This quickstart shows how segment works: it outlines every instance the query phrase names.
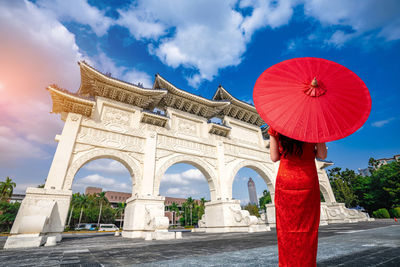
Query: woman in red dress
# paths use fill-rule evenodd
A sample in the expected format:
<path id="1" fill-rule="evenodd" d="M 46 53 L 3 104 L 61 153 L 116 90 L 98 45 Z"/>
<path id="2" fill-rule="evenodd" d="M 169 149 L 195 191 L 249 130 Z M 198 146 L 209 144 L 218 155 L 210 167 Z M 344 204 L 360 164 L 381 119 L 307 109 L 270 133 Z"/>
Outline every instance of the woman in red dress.
<path id="1" fill-rule="evenodd" d="M 270 128 L 268 132 L 270 135 L 270 150 L 271 160 L 275 162 L 280 160 L 280 164 L 276 180 L 275 191 L 276 222 L 279 256 L 279 266 L 316 266 L 316 261 L 318 241 L 318 230 L 320 219 L 320 193 L 318 177 L 315 162 L 315 158 L 325 159 L 327 155 L 327 151 L 325 143 L 307 143 L 292 139 L 282 135 Z"/>

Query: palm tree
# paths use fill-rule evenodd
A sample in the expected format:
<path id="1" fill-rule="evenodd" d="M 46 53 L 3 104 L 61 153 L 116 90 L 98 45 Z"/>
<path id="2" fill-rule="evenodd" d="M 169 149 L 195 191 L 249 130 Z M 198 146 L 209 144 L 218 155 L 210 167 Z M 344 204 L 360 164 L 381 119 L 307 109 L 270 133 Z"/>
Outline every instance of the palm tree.
<path id="1" fill-rule="evenodd" d="M 121 214 L 120 227 L 119 227 L 121 230 L 121 226 L 123 219 L 124 212 L 126 205 L 126 203 L 120 203 L 122 202 L 118 203 L 118 205 L 116 209 L 117 210 L 117 214 L 119 213 Z"/>
<path id="2" fill-rule="evenodd" d="M 192 225 L 192 210 L 195 202 L 194 201 L 192 198 L 193 197 L 188 197 L 188 199 L 186 200 L 188 208 L 190 209 L 190 222 L 191 222 L 190 224 Z"/>
<path id="3" fill-rule="evenodd" d="M 202 216 L 205 212 L 205 203 L 206 201 L 204 197 L 200 199 L 200 205 L 198 211 L 198 220 L 200 220 Z"/>
<path id="4" fill-rule="evenodd" d="M 72 195 L 71 204 L 71 209 L 68 221 L 68 228 L 70 225 L 70 223 L 73 211 L 74 210 L 74 206 L 80 205 L 79 204 L 79 198 L 80 194 L 78 193 L 76 193 Z"/>
<path id="5" fill-rule="evenodd" d="M 82 223 L 81 222 L 82 215 L 83 211 L 83 209 L 87 207 L 88 203 L 88 196 L 84 194 L 80 195 L 78 193 L 78 197 L 77 201 L 78 205 L 81 207 L 81 210 L 78 224 Z"/>
<path id="6" fill-rule="evenodd" d="M 107 193 L 103 192 L 97 193 L 97 196 L 95 197 L 95 201 L 98 203 L 100 203 L 100 208 L 98 220 L 97 224 L 99 228 L 100 222 L 100 221 L 102 210 L 103 203 L 106 204 L 110 203 L 109 202 L 106 196 L 104 195 Z"/>
<path id="7" fill-rule="evenodd" d="M 179 209 L 178 205 L 174 202 L 169 206 L 169 210 L 173 212 L 173 225 L 175 224 L 176 216 L 177 216 L 181 215 L 179 213 Z"/>
<path id="8" fill-rule="evenodd" d="M 12 196 L 13 190 L 16 186 L 16 183 L 11 181 L 13 180 L 8 177 L 5 178 L 7 179 L 3 182 L 0 182 L 0 199 L 2 200 L 6 200 Z"/>

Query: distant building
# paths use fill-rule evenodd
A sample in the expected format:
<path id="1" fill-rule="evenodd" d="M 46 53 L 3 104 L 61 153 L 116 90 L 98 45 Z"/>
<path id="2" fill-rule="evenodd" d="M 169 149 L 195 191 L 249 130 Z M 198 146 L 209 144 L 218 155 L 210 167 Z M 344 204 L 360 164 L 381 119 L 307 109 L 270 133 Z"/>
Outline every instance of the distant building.
<path id="1" fill-rule="evenodd" d="M 379 166 L 380 168 L 380 166 L 388 164 L 392 162 L 397 161 L 399 162 L 400 160 L 400 154 L 397 155 L 395 155 L 391 158 L 385 158 L 377 159 L 375 160 L 379 162 L 378 168 Z"/>
<path id="2" fill-rule="evenodd" d="M 251 177 L 250 179 L 249 177 L 248 186 L 248 190 L 249 194 L 250 204 L 253 204 L 258 205 L 258 200 L 256 190 L 255 184 Z"/>
<path id="3" fill-rule="evenodd" d="M 112 207 L 117 207 L 118 205 L 118 203 L 125 203 L 128 198 L 131 197 L 131 194 L 129 193 L 113 191 L 105 191 L 105 195 Z M 85 193 L 86 195 L 97 194 L 102 192 L 102 188 L 94 187 L 87 187 L 85 191 Z"/>
<path id="4" fill-rule="evenodd" d="M 358 171 L 360 175 L 365 176 L 370 176 L 371 174 L 370 170 L 369 168 L 365 168 L 363 169 L 359 168 Z"/>
<path id="5" fill-rule="evenodd" d="M 9 198 L 9 202 L 12 203 L 13 203 L 17 202 L 22 203 L 22 201 L 25 197 L 25 194 L 12 194 L 11 198 Z"/>

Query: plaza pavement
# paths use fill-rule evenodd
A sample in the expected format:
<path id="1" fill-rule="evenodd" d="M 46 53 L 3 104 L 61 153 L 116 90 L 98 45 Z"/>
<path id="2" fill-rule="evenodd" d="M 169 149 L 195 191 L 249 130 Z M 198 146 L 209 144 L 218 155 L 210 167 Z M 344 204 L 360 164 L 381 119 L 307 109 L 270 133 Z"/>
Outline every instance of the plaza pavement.
<path id="1" fill-rule="evenodd" d="M 276 233 L 274 229 L 270 232 L 258 233 L 229 233 L 223 234 L 183 233 L 183 240 L 146 241 L 139 239 L 128 239 L 120 237 L 115 237 L 109 233 L 79 234 L 65 234 L 61 243 L 54 247 L 46 247 L 18 250 L 0 250 L 0 266 L 278 266 L 278 258 Z M 318 266 L 400 266 L 400 223 L 392 220 L 377 220 L 373 222 L 350 223 L 344 224 L 332 224 L 320 227 L 318 254 Z M 4 245 L 6 237 L 0 237 L 0 248 Z"/>

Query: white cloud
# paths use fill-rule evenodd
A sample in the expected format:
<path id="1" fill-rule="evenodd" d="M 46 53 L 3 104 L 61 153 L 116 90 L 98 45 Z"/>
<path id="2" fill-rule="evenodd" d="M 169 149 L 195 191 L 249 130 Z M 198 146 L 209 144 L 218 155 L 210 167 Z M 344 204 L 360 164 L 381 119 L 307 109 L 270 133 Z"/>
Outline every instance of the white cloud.
<path id="1" fill-rule="evenodd" d="M 387 119 L 374 122 L 371 125 L 374 127 L 378 127 L 378 128 L 382 127 L 387 124 L 393 120 L 394 120 L 394 118 L 391 118 Z"/>
<path id="2" fill-rule="evenodd" d="M 13 130 L 5 126 L 0 126 L 0 146 L 1 150 L 0 157 L 0 167 L 9 167 L 13 165 L 18 161 L 29 158 L 34 159 L 41 159 L 45 158 L 49 156 L 45 151 L 41 149 L 39 145 L 31 142 L 15 134 Z"/>
<path id="3" fill-rule="evenodd" d="M 113 60 L 107 56 L 104 52 L 100 52 L 99 54 L 93 57 L 88 61 L 97 69 L 103 73 L 111 73 L 112 77 L 128 82 L 135 84 L 141 83 L 147 88 L 151 88 L 153 84 L 152 79 L 150 75 L 146 73 L 133 68 L 128 69 L 128 68 L 121 66 L 117 66 Z"/>
<path id="4" fill-rule="evenodd" d="M 250 39 L 254 32 L 257 30 L 268 26 L 272 28 L 276 28 L 288 24 L 292 16 L 293 12 L 293 2 L 295 1 L 289 0 L 274 1 L 252 0 L 245 0 L 240 2 L 240 8 L 253 8 L 252 15 L 245 17 L 241 27 L 245 33 L 246 37 Z"/>
<path id="5" fill-rule="evenodd" d="M 15 187 L 13 193 L 20 194 L 25 194 L 26 192 L 27 187 L 35 187 L 35 188 L 41 183 L 21 183 L 17 182 Z M 13 179 L 13 181 L 19 180 L 17 179 Z M 45 181 L 41 182 L 44 183 L 44 182 Z"/>
<path id="6" fill-rule="evenodd" d="M 113 24 L 113 20 L 110 18 L 105 16 L 104 12 L 88 4 L 86 0 L 71 0 L 67 1 L 63 0 L 39 0 L 37 3 L 39 6 L 52 11 L 57 17 L 59 19 L 63 21 L 75 21 L 81 24 L 85 25 L 89 25 L 94 32 L 99 36 L 106 34 L 109 28 Z"/>
<path id="7" fill-rule="evenodd" d="M 206 179 L 199 169 L 190 169 L 182 173 L 182 176 L 190 180 L 197 180 L 202 181 Z"/>
<path id="8" fill-rule="evenodd" d="M 74 90 L 79 87 L 79 69 L 76 62 L 82 58 L 73 35 L 48 12 L 27 1 L 8 1 L 2 3 L 0 10 L 0 31 L 4 37 L 0 43 L 0 53 L 2 58 L 0 62 L 0 80 L 3 85 L 2 94 L 0 101 L 0 124 L 13 129 L 14 134 L 25 139 L 47 144 L 55 144 L 54 135 L 60 132 L 62 123 L 57 116 L 49 114 L 51 110 L 51 100 L 48 93 L 44 88 L 51 83 L 57 83 L 63 87 Z"/>
<path id="9" fill-rule="evenodd" d="M 326 1 L 314 0 L 304 0 L 304 6 L 305 14 L 316 19 L 321 23 L 323 27 L 330 27 L 334 25 L 346 27 L 350 27 L 349 34 L 342 31 L 335 31 L 328 39 L 328 43 L 333 44 L 339 47 L 349 40 L 357 37 L 370 38 L 370 35 L 383 38 L 388 41 L 400 39 L 400 3 L 396 0 L 384 0 L 380 1 L 372 0 L 355 0 L 351 1 L 345 0 Z"/>
<path id="10" fill-rule="evenodd" d="M 115 160 L 104 159 L 101 159 L 91 162 L 84 167 L 86 170 L 98 172 L 103 172 L 119 174 L 124 174 L 129 173 L 128 169 L 122 164 L 119 162 Z"/>
<path id="11" fill-rule="evenodd" d="M 346 42 L 355 36 L 355 34 L 353 33 L 346 33 L 340 30 L 336 31 L 331 35 L 329 39 L 325 40 L 325 43 L 331 45 L 335 46 L 339 48 L 343 46 Z"/>
<path id="12" fill-rule="evenodd" d="M 200 192 L 197 191 L 197 190 L 186 187 L 170 187 L 166 192 L 166 194 L 170 195 L 174 195 L 174 196 L 186 198 L 192 196 L 192 197 L 196 197 Z"/>
<path id="13" fill-rule="evenodd" d="M 126 10 L 119 10 L 120 17 L 116 23 L 120 25 L 126 27 L 133 36 L 137 39 L 145 39 L 147 38 L 156 39 L 165 33 L 166 29 L 164 25 L 159 23 L 157 19 L 151 11 L 147 10 L 144 6 L 134 3 Z"/>
<path id="14" fill-rule="evenodd" d="M 176 184 L 180 184 L 182 185 L 189 184 L 189 181 L 184 179 L 183 179 L 182 175 L 178 173 L 173 173 L 175 174 L 164 174 L 163 179 L 162 177 L 161 183 Z"/>
<path id="15" fill-rule="evenodd" d="M 151 76 L 144 72 L 134 69 L 130 69 L 126 71 L 123 76 L 123 80 L 135 84 L 142 83 L 145 88 L 152 88 L 153 84 L 153 81 Z"/>
<path id="16" fill-rule="evenodd" d="M 84 192 L 86 188 L 86 187 L 91 186 L 100 187 L 105 191 L 114 191 L 127 192 L 131 193 L 131 191 L 132 187 L 126 183 L 122 183 L 116 180 L 116 179 L 104 177 L 100 175 L 96 174 L 92 174 L 81 178 L 76 178 L 72 186 L 72 190 L 75 192 L 79 191 L 80 192 Z"/>
<path id="17" fill-rule="evenodd" d="M 180 185 L 184 185 L 193 184 L 193 182 L 206 182 L 206 180 L 204 176 L 201 172 L 201 171 L 195 168 L 193 168 L 180 173 L 165 173 L 161 181 L 161 183 L 173 184 Z"/>
<path id="18" fill-rule="evenodd" d="M 247 45 L 256 30 L 266 27 L 276 28 L 288 23 L 293 12 L 291 1 L 287 0 L 276 2 L 274 1 L 242 1 L 238 10 L 237 1 L 215 1 L 211 0 L 201 1 L 193 1 L 177 0 L 173 1 L 139 0 L 126 9 L 119 10 L 120 18 L 118 24 L 128 28 L 131 34 L 137 39 L 148 39 L 154 42 L 149 47 L 149 52 L 155 55 L 165 64 L 174 68 L 181 66 L 188 69 L 192 69 L 196 72 L 186 77 L 190 85 L 195 87 L 205 80 L 211 80 L 217 75 L 219 70 L 226 67 L 240 64 Z M 239 11 L 251 8 L 251 14 L 244 17 Z"/>

